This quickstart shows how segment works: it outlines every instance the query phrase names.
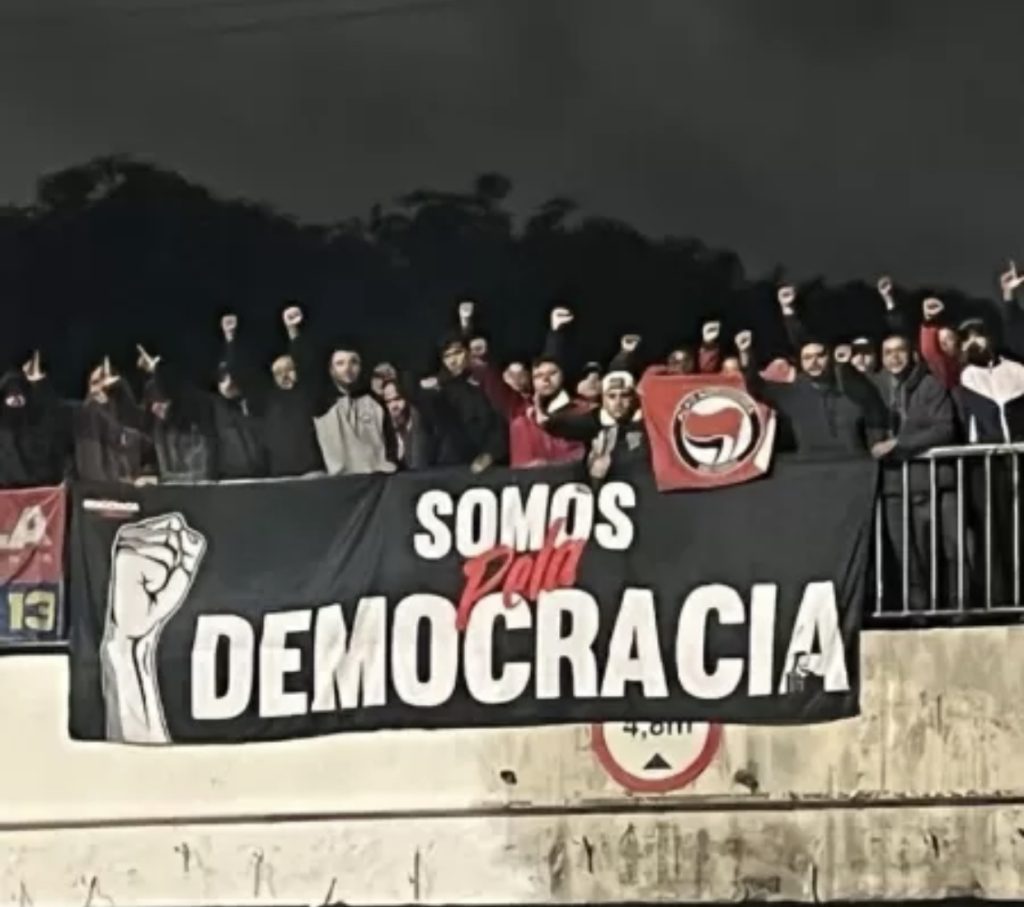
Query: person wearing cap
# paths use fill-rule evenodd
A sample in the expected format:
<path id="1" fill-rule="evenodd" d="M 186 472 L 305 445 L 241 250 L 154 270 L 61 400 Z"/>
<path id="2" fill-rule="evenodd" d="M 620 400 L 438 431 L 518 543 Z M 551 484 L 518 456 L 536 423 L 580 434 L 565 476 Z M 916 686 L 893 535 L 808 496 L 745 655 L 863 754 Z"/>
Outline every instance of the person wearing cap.
<path id="1" fill-rule="evenodd" d="M 953 393 L 969 443 L 1010 444 L 1024 441 L 1024 364 L 998 353 L 993 332 L 983 319 L 971 318 L 959 325 L 964 361 L 959 383 Z M 992 569 L 990 577 L 991 603 L 998 604 L 1015 600 L 1012 564 L 1020 561 L 1023 552 L 1012 553 L 1012 539 L 1019 538 L 1014 529 L 1015 520 L 1011 505 L 1016 496 L 1010 457 L 994 457 L 986 461 L 986 469 L 968 459 L 967 468 L 974 525 L 979 539 L 979 550 L 990 552 Z"/>
<path id="2" fill-rule="evenodd" d="M 851 350 L 850 365 L 862 374 L 870 376 L 875 374 L 878 369 L 878 353 L 874 343 L 869 338 L 862 336 L 853 339 L 850 344 Z"/>
<path id="3" fill-rule="evenodd" d="M 778 411 L 793 439 L 798 455 L 805 457 L 867 455 L 873 442 L 884 438 L 886 423 L 884 408 L 873 385 L 848 364 L 849 348 L 839 350 L 835 362 L 830 346 L 823 341 L 805 337 L 799 349 L 798 373 L 792 383 L 778 383 L 765 380 L 758 371 L 753 353 L 753 333 L 744 330 L 735 339 L 749 392 Z"/>
<path id="4" fill-rule="evenodd" d="M 974 318 L 962 322 L 959 329 L 964 360 L 959 386 L 954 390 L 954 397 L 960 408 L 968 438 L 971 443 L 1012 443 L 1024 441 L 1024 364 L 998 354 L 992 331 L 982 319 Z"/>
<path id="5" fill-rule="evenodd" d="M 462 333 L 458 332 L 445 337 L 440 344 L 440 372 L 421 381 L 420 405 L 433 430 L 437 445 L 436 461 L 438 466 L 469 466 L 475 474 L 506 460 L 508 448 L 506 424 L 489 400 L 472 372 L 470 354 Z M 464 301 L 460 305 L 460 320 L 472 319 L 472 304 Z"/>
<path id="6" fill-rule="evenodd" d="M 566 391 L 562 361 L 564 350 L 562 332 L 573 320 L 572 311 L 560 305 L 551 312 L 550 329 L 544 352 L 533 361 L 531 371 L 532 397 L 527 397 L 509 387 L 492 367 L 473 364 L 473 372 L 492 404 L 509 423 L 509 461 L 512 468 L 527 468 L 582 459 L 584 452 L 584 445 L 577 441 L 556 437 L 543 429 L 542 421 L 560 412 L 585 412 L 587 407 L 571 398 Z"/>
<path id="7" fill-rule="evenodd" d="M 586 462 L 588 473 L 594 481 L 602 481 L 616 462 L 647 457 L 648 442 L 636 388 L 636 379 L 631 371 L 615 367 L 602 377 L 602 391 L 601 406 L 590 411 L 558 412 L 541 419 L 545 430 L 559 437 L 584 443 L 587 447 Z M 627 335 L 622 340 L 618 361 L 633 361 L 640 341 L 638 335 Z"/>

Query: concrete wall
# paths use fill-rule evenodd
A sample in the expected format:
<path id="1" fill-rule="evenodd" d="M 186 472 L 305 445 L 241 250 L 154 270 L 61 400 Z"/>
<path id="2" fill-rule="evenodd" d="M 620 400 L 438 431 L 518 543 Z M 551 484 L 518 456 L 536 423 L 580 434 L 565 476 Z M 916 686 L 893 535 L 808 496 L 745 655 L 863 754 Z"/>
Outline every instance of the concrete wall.
<path id="1" fill-rule="evenodd" d="M 587 727 L 483 731 L 379 733 L 237 747 L 140 749 L 68 742 L 65 731 L 67 676 L 63 659 L 48 656 L 0 658 L 0 902 L 22 905 L 277 903 L 526 903 L 674 900 L 920 898 L 961 894 L 1017 898 L 1024 889 L 1024 628 L 868 633 L 863 640 L 862 717 L 829 725 L 772 729 L 727 727 L 718 755 L 686 790 L 642 797 L 625 792 L 596 761 Z"/>

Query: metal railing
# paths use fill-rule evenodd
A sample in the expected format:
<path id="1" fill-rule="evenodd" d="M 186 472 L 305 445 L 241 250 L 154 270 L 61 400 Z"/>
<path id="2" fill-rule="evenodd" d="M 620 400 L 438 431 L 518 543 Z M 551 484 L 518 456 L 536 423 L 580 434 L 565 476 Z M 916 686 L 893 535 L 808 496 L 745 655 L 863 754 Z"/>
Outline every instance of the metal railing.
<path id="1" fill-rule="evenodd" d="M 884 466 L 874 519 L 874 605 L 871 617 L 881 620 L 940 615 L 969 617 L 987 614 L 1024 614 L 1021 590 L 1020 456 L 1024 454 L 1024 444 L 938 447 L 911 461 Z"/>

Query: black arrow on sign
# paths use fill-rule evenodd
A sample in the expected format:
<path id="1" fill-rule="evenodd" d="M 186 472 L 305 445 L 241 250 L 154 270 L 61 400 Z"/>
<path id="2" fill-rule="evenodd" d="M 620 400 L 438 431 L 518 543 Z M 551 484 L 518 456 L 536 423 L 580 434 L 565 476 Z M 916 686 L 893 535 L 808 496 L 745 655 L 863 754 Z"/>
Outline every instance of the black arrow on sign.
<path id="1" fill-rule="evenodd" d="M 643 770 L 666 770 L 671 768 L 670 764 L 662 757 L 660 753 L 655 753 L 645 765 Z"/>

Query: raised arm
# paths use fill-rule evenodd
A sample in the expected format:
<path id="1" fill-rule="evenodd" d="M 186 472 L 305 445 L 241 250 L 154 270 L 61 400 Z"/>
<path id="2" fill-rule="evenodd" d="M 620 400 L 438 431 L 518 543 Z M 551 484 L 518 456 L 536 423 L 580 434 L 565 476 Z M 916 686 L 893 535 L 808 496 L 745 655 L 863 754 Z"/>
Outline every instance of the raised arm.
<path id="1" fill-rule="evenodd" d="M 779 306 L 786 335 L 792 349 L 797 355 L 807 339 L 807 333 L 795 309 L 797 295 L 795 287 L 787 284 L 778 288 L 776 296 Z"/>
<path id="2" fill-rule="evenodd" d="M 638 351 L 641 341 L 641 336 L 637 334 L 626 334 L 620 340 L 620 348 L 609 364 L 608 371 L 626 371 L 635 376 L 638 366 Z"/>
<path id="3" fill-rule="evenodd" d="M 1010 353 L 1017 359 L 1024 359 L 1024 314 L 1017 298 L 1017 292 L 1024 281 L 1024 275 L 1019 274 L 1015 262 L 1011 260 L 1007 271 L 1000 275 L 1000 285 L 1002 300 L 999 312 L 1002 323 L 1003 342 Z"/>
<path id="4" fill-rule="evenodd" d="M 886 275 L 879 278 L 876 286 L 884 306 L 884 316 L 887 330 L 891 333 L 904 335 L 909 337 L 909 324 L 905 312 L 897 304 L 892 278 Z"/>
<path id="5" fill-rule="evenodd" d="M 239 321 L 235 314 L 227 314 L 221 318 L 220 326 L 224 342 L 222 350 L 221 360 L 245 400 L 252 406 L 253 401 L 263 396 L 266 382 L 262 380 L 262 376 L 242 347 L 237 336 Z"/>
<path id="6" fill-rule="evenodd" d="M 767 381 L 763 378 L 756 367 L 753 349 L 753 331 L 745 330 L 736 335 L 735 343 L 747 389 L 750 394 L 757 399 L 775 408 L 779 408 L 779 400 L 785 396 L 787 385 L 775 382 Z"/>
<path id="7" fill-rule="evenodd" d="M 709 320 L 702 325 L 701 333 L 702 340 L 698 353 L 698 370 L 700 374 L 716 374 L 721 371 L 723 357 L 720 342 L 721 322 L 717 320 Z"/>

